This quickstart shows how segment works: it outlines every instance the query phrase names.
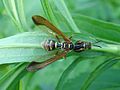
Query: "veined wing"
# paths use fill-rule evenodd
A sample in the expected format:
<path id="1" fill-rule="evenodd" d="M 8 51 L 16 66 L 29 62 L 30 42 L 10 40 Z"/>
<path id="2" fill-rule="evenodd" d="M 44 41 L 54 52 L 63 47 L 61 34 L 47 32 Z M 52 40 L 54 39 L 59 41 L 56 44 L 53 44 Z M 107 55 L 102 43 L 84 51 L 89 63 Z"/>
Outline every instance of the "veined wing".
<path id="1" fill-rule="evenodd" d="M 46 60 L 47 61 L 39 62 L 31 62 L 27 68 L 28 71 L 36 71 L 43 68 L 56 61 L 63 57 L 65 57 L 67 53 L 67 51 L 64 51 L 55 56 Z"/>
<path id="2" fill-rule="evenodd" d="M 72 41 L 67 37 L 56 27 L 46 19 L 44 17 L 36 15 L 35 14 L 32 18 L 35 24 L 38 25 L 44 25 L 50 29 L 50 30 L 54 32 L 60 36 L 62 36 L 65 41 L 69 43 Z"/>

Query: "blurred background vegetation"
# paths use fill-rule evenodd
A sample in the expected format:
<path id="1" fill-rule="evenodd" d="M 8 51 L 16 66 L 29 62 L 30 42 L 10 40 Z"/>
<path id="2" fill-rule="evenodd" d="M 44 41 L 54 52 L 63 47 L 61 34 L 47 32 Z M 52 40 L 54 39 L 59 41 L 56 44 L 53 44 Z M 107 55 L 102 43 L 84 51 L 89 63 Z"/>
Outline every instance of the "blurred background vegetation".
<path id="1" fill-rule="evenodd" d="M 120 90 L 120 74 L 119 70 L 120 70 L 119 56 L 120 48 L 119 50 L 120 38 L 119 40 L 120 34 L 120 0 L 1 0 L 0 3 L 0 44 L 4 43 L 4 38 L 5 38 L 22 33 L 25 33 L 23 36 L 21 34 L 20 38 L 26 39 L 27 34 L 25 32 L 33 32 L 37 30 L 35 26 L 32 21 L 31 17 L 34 15 L 40 15 L 45 17 L 49 20 L 55 25 L 69 37 L 71 34 L 76 33 L 73 37 L 74 41 L 79 39 L 92 42 L 96 39 L 102 40 L 103 43 L 101 45 L 105 44 L 107 48 L 100 49 L 94 49 L 98 51 L 86 51 L 78 54 L 73 52 L 69 53 L 66 60 L 62 59 L 43 69 L 36 72 L 27 72 L 25 69 L 28 63 L 24 63 L 27 62 L 31 59 L 27 58 L 29 60 L 22 59 L 22 55 L 19 57 L 15 57 L 17 62 L 19 59 L 19 63 L 14 61 L 9 57 L 8 62 L 4 62 L 4 58 L 8 55 L 9 51 L 4 49 L 4 56 L 0 49 L 0 56 L 1 54 L 0 61 L 0 90 L 58 90 Z M 6 43 L 10 44 L 9 40 L 12 40 L 12 38 L 6 39 Z M 13 40 L 17 40 L 17 38 L 19 43 L 19 37 L 15 36 Z M 20 54 L 16 51 L 15 52 L 16 54 Z M 116 49 L 117 46 L 118 52 Z"/>

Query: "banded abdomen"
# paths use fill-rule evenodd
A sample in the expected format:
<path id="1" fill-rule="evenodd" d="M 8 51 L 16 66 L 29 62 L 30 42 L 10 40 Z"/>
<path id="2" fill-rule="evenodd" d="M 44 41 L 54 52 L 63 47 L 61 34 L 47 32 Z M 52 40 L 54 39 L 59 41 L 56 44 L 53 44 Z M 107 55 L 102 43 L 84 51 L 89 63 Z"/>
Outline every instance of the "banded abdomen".
<path id="1" fill-rule="evenodd" d="M 55 49 L 62 49 L 67 50 L 71 50 L 75 47 L 74 46 L 72 43 L 68 44 L 67 42 L 60 43 L 53 40 L 47 40 L 46 42 L 45 40 L 44 47 L 47 51 L 51 51 Z"/>

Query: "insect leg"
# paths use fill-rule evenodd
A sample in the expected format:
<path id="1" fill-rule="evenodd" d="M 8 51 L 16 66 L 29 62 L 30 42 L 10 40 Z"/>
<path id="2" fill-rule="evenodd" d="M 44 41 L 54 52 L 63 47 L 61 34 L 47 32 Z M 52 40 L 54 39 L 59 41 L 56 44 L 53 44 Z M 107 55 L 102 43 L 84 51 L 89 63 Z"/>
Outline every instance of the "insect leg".
<path id="1" fill-rule="evenodd" d="M 97 40 L 97 41 L 93 43 L 92 42 L 93 46 L 96 46 L 102 48 L 101 46 L 97 45 L 96 44 L 102 41 L 100 40 L 95 39 Z"/>
<path id="2" fill-rule="evenodd" d="M 70 36 L 69 38 L 71 41 L 72 37 L 72 36 Z"/>
<path id="3" fill-rule="evenodd" d="M 50 29 L 57 34 L 63 37 L 64 40 L 69 43 L 72 41 L 67 37 L 56 27 L 46 19 L 44 17 L 36 15 L 35 15 L 31 17 L 33 18 L 32 19 L 36 25 L 44 25 Z"/>
<path id="4" fill-rule="evenodd" d="M 68 51 L 64 51 L 59 54 L 45 61 L 41 62 L 31 62 L 26 69 L 29 71 L 36 71 L 43 68 L 56 61 L 65 56 L 66 56 L 67 52 Z"/>
<path id="5" fill-rule="evenodd" d="M 92 45 L 100 48 L 103 48 L 101 46 L 97 45 Z"/>
<path id="6" fill-rule="evenodd" d="M 57 36 L 59 35 L 55 35 L 55 36 L 60 44 L 60 42 L 61 42 L 59 37 Z"/>

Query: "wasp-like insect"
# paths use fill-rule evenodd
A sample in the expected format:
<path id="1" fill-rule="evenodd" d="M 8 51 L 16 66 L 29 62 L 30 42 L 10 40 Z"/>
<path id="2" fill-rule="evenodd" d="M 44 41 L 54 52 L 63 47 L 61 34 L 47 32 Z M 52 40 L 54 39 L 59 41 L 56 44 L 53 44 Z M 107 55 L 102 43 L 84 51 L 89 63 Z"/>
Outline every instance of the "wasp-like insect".
<path id="1" fill-rule="evenodd" d="M 61 43 L 60 42 L 56 42 L 53 40 L 48 40 L 43 44 L 44 48 L 48 51 L 51 51 L 55 49 L 69 50 L 74 50 L 72 51 L 79 52 L 84 51 L 84 50 L 92 48 L 91 47 L 91 43 L 89 42 L 77 41 L 74 45 L 72 42 L 70 43 L 65 42 Z"/>
<path id="2" fill-rule="evenodd" d="M 75 43 L 72 43 L 71 39 L 70 39 L 66 36 L 57 28 L 51 23 L 46 19 L 40 16 L 36 15 L 32 17 L 33 22 L 37 25 L 44 25 L 46 26 L 58 35 L 59 35 L 60 37 L 61 35 L 64 40 L 64 42 L 57 42 L 53 40 L 48 40 L 43 43 L 44 50 L 45 48 L 47 51 L 51 51 L 55 49 L 62 49 L 62 52 L 47 60 L 42 62 L 33 62 L 28 65 L 27 70 L 30 71 L 35 71 L 41 69 L 50 64 L 58 60 L 63 57 L 65 57 L 67 53 L 71 50 L 76 51 L 74 52 L 79 52 L 89 49 L 91 49 L 91 42 L 86 42 L 79 40 L 74 44 Z"/>

